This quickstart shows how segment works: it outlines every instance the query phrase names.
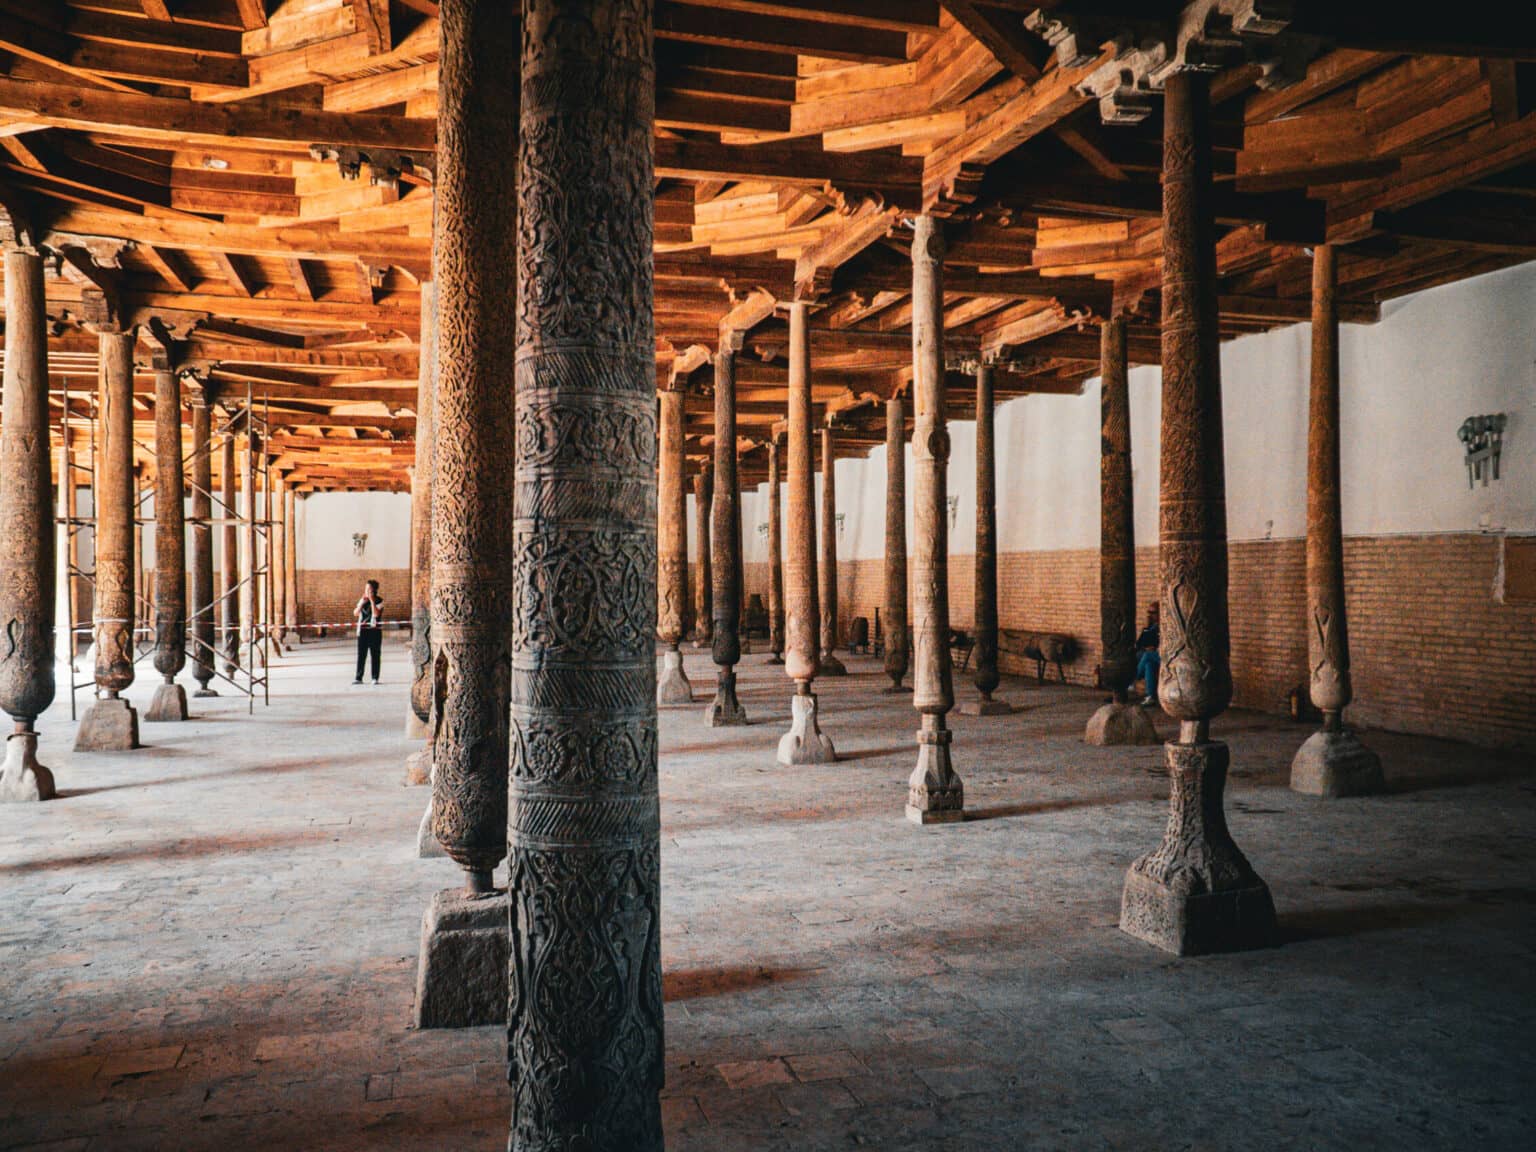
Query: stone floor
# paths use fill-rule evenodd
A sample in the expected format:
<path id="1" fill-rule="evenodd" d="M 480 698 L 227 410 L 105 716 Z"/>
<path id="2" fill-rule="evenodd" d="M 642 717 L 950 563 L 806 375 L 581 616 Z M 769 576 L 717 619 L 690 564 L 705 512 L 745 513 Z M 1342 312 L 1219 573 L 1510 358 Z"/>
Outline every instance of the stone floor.
<path id="1" fill-rule="evenodd" d="M 1536 785 L 1531 758 L 1373 732 L 1393 790 L 1387 797 L 1324 803 L 1289 793 L 1285 766 L 1306 730 L 1263 715 L 1234 713 L 1217 726 L 1235 752 L 1228 808 L 1234 833 L 1274 891 L 1286 939 L 1266 952 L 1178 961 L 1118 933 L 1115 924 L 1124 868 L 1159 839 L 1165 806 L 1159 749 L 1092 749 L 1078 739 L 1096 694 L 1006 681 L 1003 693 L 1027 708 L 1009 719 L 954 718 L 970 821 L 920 830 L 902 818 L 915 718 L 906 702 L 881 695 L 874 661 L 855 657 L 849 678 L 821 685 L 826 728 L 846 758 L 834 767 L 785 770 L 772 762 L 790 700 L 782 672 L 749 655 L 740 690 L 754 726 L 713 732 L 702 725 L 708 659 L 688 656 L 699 703 L 663 717 L 664 951 L 668 1005 L 666 1116 L 670 1150 L 968 1149 L 1527 1149 L 1535 1147 Z M 346 648 L 314 644 L 275 667 L 273 704 L 249 718 L 237 700 L 195 701 L 196 721 L 143 727 L 149 749 L 117 755 L 72 755 L 67 705 L 43 721 L 43 758 L 57 768 L 63 799 L 0 812 L 0 1146 L 46 1150 L 501 1149 L 508 1105 L 498 1029 L 418 1034 L 409 1028 L 418 920 L 432 890 L 456 882 L 451 863 L 412 858 L 425 790 L 403 788 L 406 655 L 391 642 L 383 687 L 351 687 Z"/>

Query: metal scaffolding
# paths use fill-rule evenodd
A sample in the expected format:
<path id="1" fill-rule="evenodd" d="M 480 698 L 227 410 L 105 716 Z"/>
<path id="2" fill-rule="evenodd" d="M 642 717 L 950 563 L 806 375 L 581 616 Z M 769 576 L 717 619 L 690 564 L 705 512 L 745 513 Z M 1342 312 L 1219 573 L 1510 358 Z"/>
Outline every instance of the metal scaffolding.
<path id="1" fill-rule="evenodd" d="M 240 473 L 240 497 L 231 508 L 216 492 L 206 491 L 212 513 L 209 517 L 185 516 L 186 528 L 235 526 L 237 534 L 238 581 L 220 591 L 194 614 L 188 605 L 186 636 L 188 662 L 201 662 L 207 647 L 206 662 L 216 679 L 246 697 L 250 714 L 259 695 L 262 704 L 270 704 L 269 665 L 275 643 L 274 587 L 273 490 L 269 458 L 262 446 L 268 441 L 269 418 L 265 400 L 258 408 L 249 385 L 242 401 L 221 401 L 227 417 L 205 445 L 195 444 L 183 463 L 187 495 L 204 491 L 193 482 L 191 465 L 199 453 L 210 453 L 243 435 L 247 444 Z M 76 692 L 96 688 L 94 674 L 80 680 L 80 638 L 93 638 L 93 623 L 78 612 L 79 593 L 84 590 L 94 599 L 94 565 L 87 569 L 80 560 L 80 535 L 89 529 L 94 546 L 98 400 L 94 391 L 85 392 L 85 421 L 92 431 L 87 463 L 77 462 L 71 441 L 71 392 L 67 383 L 53 392 L 63 401 L 60 425 L 62 448 L 60 475 L 65 513 L 56 519 L 65 531 L 64 563 L 71 718 L 77 720 Z M 153 573 L 143 568 L 143 525 L 154 525 L 154 517 L 143 512 L 155 488 L 139 483 L 135 500 L 136 552 L 134 664 L 153 657 L 155 646 Z M 92 490 L 92 515 L 79 514 L 78 490 L 82 477 Z M 211 618 L 215 642 L 207 646 L 195 635 L 194 622 Z M 227 622 L 232 604 L 242 608 L 234 645 L 228 644 L 233 627 Z M 136 445 L 153 455 L 153 449 L 136 440 Z M 232 559 L 227 553 L 220 558 L 226 566 Z"/>

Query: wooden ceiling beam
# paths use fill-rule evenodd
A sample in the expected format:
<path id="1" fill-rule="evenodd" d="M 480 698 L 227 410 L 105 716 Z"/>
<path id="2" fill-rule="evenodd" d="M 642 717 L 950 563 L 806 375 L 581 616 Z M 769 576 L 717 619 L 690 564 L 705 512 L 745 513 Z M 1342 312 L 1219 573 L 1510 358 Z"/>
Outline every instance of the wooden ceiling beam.
<path id="1" fill-rule="evenodd" d="M 723 6 L 671 2 L 657 5 L 653 19 L 656 39 L 734 48 L 783 51 L 858 62 L 900 62 L 907 59 L 907 38 L 904 32 L 836 24 L 820 20 L 798 19 L 724 10 Z"/>
<path id="2" fill-rule="evenodd" d="M 119 135 L 125 134 L 182 144 L 192 141 L 215 147 L 232 139 L 274 145 L 305 153 L 313 143 L 331 143 L 431 153 L 435 148 L 435 122 L 363 113 L 335 113 L 292 107 L 275 109 L 237 104 L 214 104 L 127 92 L 110 92 L 0 76 L 0 111 L 61 127 Z"/>

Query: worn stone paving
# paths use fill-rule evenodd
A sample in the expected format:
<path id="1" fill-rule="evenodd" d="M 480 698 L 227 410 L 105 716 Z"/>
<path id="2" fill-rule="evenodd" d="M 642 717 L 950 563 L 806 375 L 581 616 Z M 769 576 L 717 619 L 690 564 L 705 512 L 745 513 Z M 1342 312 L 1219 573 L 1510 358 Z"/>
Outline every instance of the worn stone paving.
<path id="1" fill-rule="evenodd" d="M 747 656 L 739 687 L 752 727 L 711 731 L 701 723 L 712 665 L 689 649 L 697 705 L 663 713 L 664 956 L 668 1005 L 666 1117 L 671 1152 L 785 1149 L 1525 1149 L 1536 1146 L 1531 1037 L 1536 1017 L 1536 779 L 1531 757 L 1373 732 L 1393 793 L 1324 804 L 1284 788 L 1289 757 L 1308 729 L 1251 712 L 1223 717 L 1216 729 L 1234 748 L 1228 808 L 1233 831 L 1273 890 L 1285 936 L 1280 947 L 1242 955 L 1176 961 L 1116 931 L 1122 872 L 1160 837 L 1166 802 L 1158 749 L 1097 749 L 1079 742 L 1098 693 L 1006 680 L 1000 694 L 1027 706 L 1012 718 L 952 718 L 971 821 L 918 830 L 902 818 L 916 719 L 907 702 L 883 695 L 875 661 L 852 657 L 849 678 L 820 683 L 825 727 L 847 759 L 828 768 L 776 768 L 774 744 L 788 722 L 789 684 L 761 655 Z M 425 790 L 404 788 L 405 649 L 389 643 L 383 686 L 351 688 L 349 648 L 315 644 L 274 667 L 275 701 L 250 719 L 238 700 L 196 701 L 187 725 L 142 725 L 149 747 L 136 753 L 73 755 L 66 705 L 43 719 L 42 758 L 58 770 L 61 801 L 0 810 L 0 1148 L 108 1152 L 148 1149 L 495 1149 L 504 1147 L 507 1104 L 499 1029 L 420 1034 L 409 1029 L 419 918 L 433 889 L 456 883 L 451 863 L 413 858 Z M 130 692 L 142 708 L 153 685 Z"/>

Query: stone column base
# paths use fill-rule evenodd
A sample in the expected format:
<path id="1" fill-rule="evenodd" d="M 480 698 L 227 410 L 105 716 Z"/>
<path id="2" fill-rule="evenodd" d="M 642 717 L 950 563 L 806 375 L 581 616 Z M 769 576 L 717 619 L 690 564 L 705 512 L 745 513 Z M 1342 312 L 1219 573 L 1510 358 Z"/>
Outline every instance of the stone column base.
<path id="1" fill-rule="evenodd" d="M 718 677 L 716 694 L 706 708 L 705 721 L 708 727 L 744 726 L 749 723 L 747 715 L 736 694 L 736 677 L 734 672 L 722 672 Z"/>
<path id="2" fill-rule="evenodd" d="M 778 744 L 777 763 L 788 766 L 831 763 L 837 760 L 833 742 L 819 730 L 817 697 L 813 694 L 796 694 L 792 699 L 792 727 L 782 738 Z"/>
<path id="3" fill-rule="evenodd" d="M 208 698 L 217 697 L 219 693 L 205 684 L 201 684 L 193 693 L 193 698 Z"/>
<path id="4" fill-rule="evenodd" d="M 766 663 L 771 666 L 781 666 L 785 663 L 781 652 L 772 652 L 769 659 Z"/>
<path id="5" fill-rule="evenodd" d="M 1016 710 L 1009 702 L 986 696 L 973 701 L 967 701 L 959 706 L 958 711 L 963 714 L 972 716 L 983 717 L 1010 715 Z"/>
<path id="6" fill-rule="evenodd" d="M 97 700 L 89 707 L 79 723 L 74 750 L 90 752 L 132 750 L 140 747 L 138 735 L 138 715 L 126 699 L 109 697 Z"/>
<path id="7" fill-rule="evenodd" d="M 1138 859 L 1128 871 L 1122 898 L 1121 930 L 1159 948 L 1181 956 L 1249 949 L 1273 943 L 1277 921 L 1270 892 L 1230 836 L 1225 820 L 1223 794 L 1230 753 L 1225 743 L 1208 742 L 1191 744 L 1169 743 L 1164 746 L 1171 788 L 1169 821 L 1160 848 Z"/>
<path id="8" fill-rule="evenodd" d="M 0 803 L 18 803 L 37 802 L 53 799 L 56 795 L 55 781 L 52 772 L 36 760 L 37 732 L 18 732 L 9 736 L 6 742 L 4 761 L 0 766 Z"/>
<path id="9" fill-rule="evenodd" d="M 1144 708 L 1137 704 L 1110 702 L 1100 707 L 1088 721 L 1084 738 L 1086 744 L 1098 746 L 1131 745 L 1152 745 L 1158 743 L 1159 738 L 1150 716 Z"/>
<path id="10" fill-rule="evenodd" d="M 508 997 L 509 899 L 504 889 L 481 896 L 467 896 L 459 889 L 435 892 L 422 923 L 414 1023 L 418 1029 L 463 1028 L 505 1023 Z"/>
<path id="11" fill-rule="evenodd" d="M 413 709 L 408 708 L 405 721 L 405 738 L 409 740 L 425 740 L 429 734 L 428 725 L 417 716 Z"/>
<path id="12" fill-rule="evenodd" d="M 882 689 L 882 695 L 910 695 L 913 690 L 911 687 L 900 683 L 896 683 Z"/>
<path id="13" fill-rule="evenodd" d="M 1291 789 L 1299 793 L 1327 798 L 1335 798 L 1375 794 L 1384 790 L 1384 779 L 1379 756 L 1361 742 L 1354 732 L 1347 729 L 1317 731 L 1304 742 L 1293 759 L 1290 781 Z"/>
<path id="14" fill-rule="evenodd" d="M 419 786 L 429 784 L 433 759 L 432 748 L 428 745 L 409 755 L 406 761 L 406 773 L 405 782 L 406 786 Z"/>
<path id="15" fill-rule="evenodd" d="M 417 859 L 446 858 L 447 854 L 435 836 L 432 827 L 433 804 L 430 796 L 426 808 L 418 828 L 417 847 Z"/>
<path id="16" fill-rule="evenodd" d="M 833 651 L 823 651 L 820 655 L 818 660 L 819 666 L 817 673 L 817 677 L 835 677 L 848 675 L 847 669 Z"/>
<path id="17" fill-rule="evenodd" d="M 910 779 L 906 814 L 907 820 L 920 825 L 963 821 L 963 783 L 953 770 L 951 755 L 952 732 L 943 726 L 942 718 L 924 715 L 922 728 L 918 731 L 919 757 L 917 765 Z"/>
<path id="18" fill-rule="evenodd" d="M 693 703 L 692 688 L 684 670 L 680 650 L 670 649 L 663 653 L 663 665 L 657 681 L 657 706 L 666 706 Z"/>
<path id="19" fill-rule="evenodd" d="M 143 716 L 146 722 L 172 722 L 188 720 L 187 696 L 183 687 L 176 683 L 162 683 L 157 687 L 149 707 Z"/>
<path id="20" fill-rule="evenodd" d="M 1262 880 L 1249 886 L 1213 892 L 1189 893 L 1133 870 L 1128 872 L 1122 900 L 1121 930 L 1161 949 L 1182 956 L 1261 948 L 1273 942 L 1276 924 L 1271 894 Z"/>

